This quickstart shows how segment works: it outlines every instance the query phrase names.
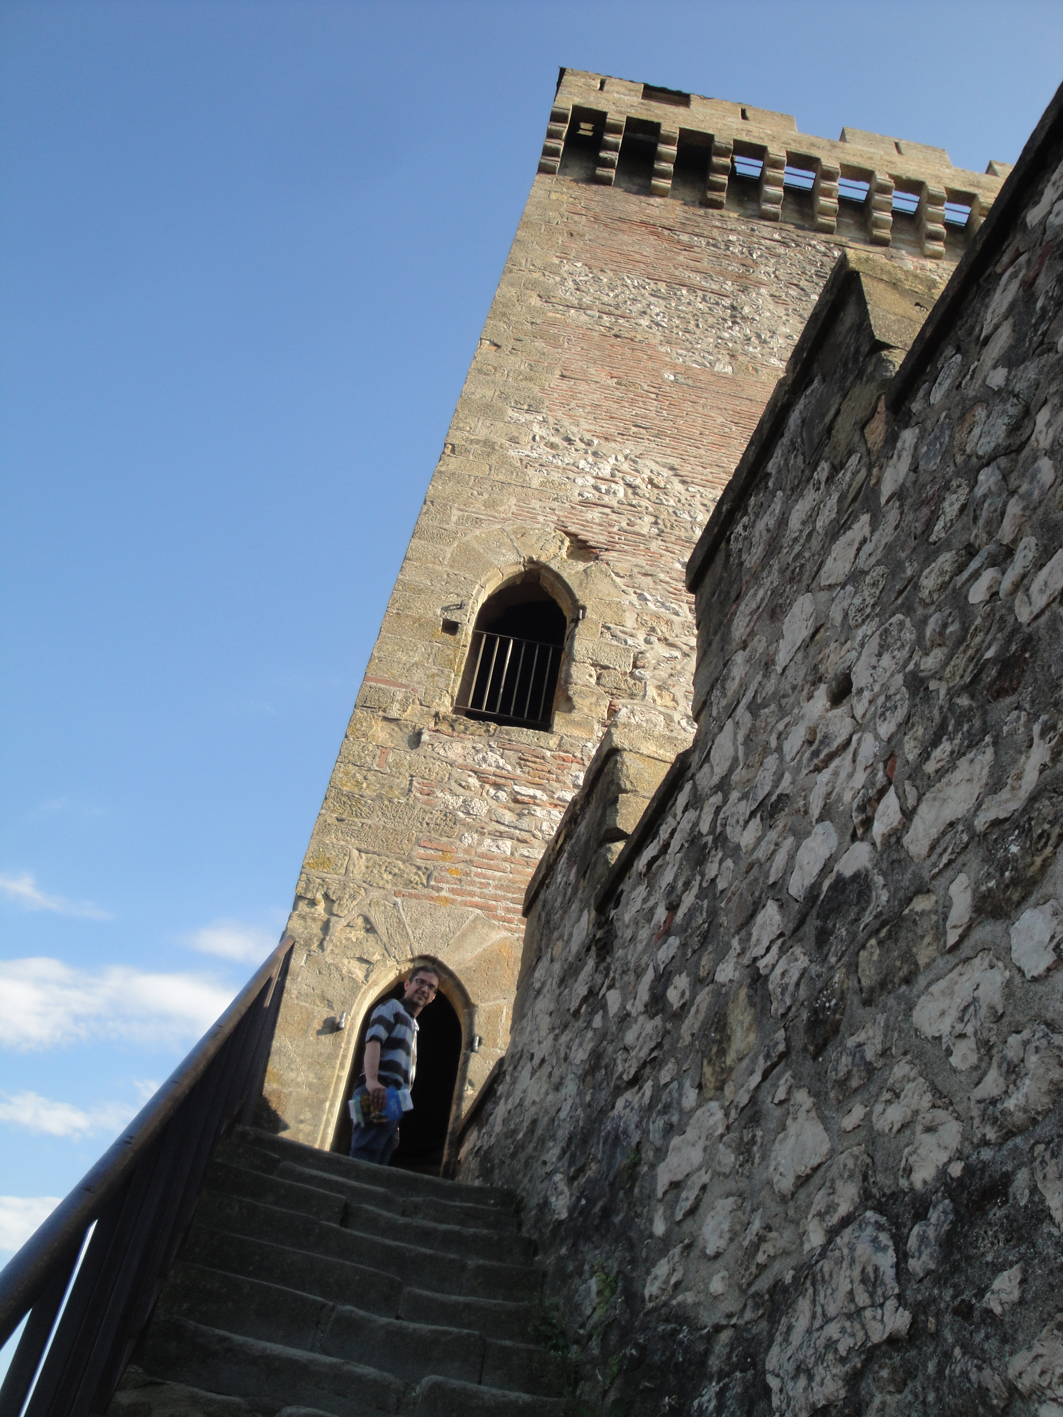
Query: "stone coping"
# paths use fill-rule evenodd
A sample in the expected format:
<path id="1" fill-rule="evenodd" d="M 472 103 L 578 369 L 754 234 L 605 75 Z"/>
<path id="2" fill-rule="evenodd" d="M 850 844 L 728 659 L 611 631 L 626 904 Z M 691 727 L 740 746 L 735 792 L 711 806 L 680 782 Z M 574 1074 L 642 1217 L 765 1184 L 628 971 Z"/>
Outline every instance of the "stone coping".
<path id="1" fill-rule="evenodd" d="M 535 901 L 547 882 L 609 759 L 619 753 L 633 753 L 662 762 L 671 762 L 688 740 L 627 723 L 611 725 L 605 732 L 589 765 L 580 789 L 569 803 L 556 831 L 530 880 L 525 894 L 522 913 L 527 917 Z"/>
<path id="2" fill-rule="evenodd" d="M 602 914 L 611 903 L 639 853 L 661 817 L 667 809 L 677 788 L 684 779 L 694 754 L 693 743 L 676 757 L 650 800 L 637 825 L 626 841 L 595 898 L 595 911 Z"/>

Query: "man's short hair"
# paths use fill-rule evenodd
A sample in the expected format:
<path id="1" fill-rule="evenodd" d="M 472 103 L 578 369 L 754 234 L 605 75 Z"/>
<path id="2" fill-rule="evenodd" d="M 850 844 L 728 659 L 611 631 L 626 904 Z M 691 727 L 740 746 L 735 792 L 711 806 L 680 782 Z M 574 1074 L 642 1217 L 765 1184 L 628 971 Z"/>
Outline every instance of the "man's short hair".
<path id="1" fill-rule="evenodd" d="M 414 979 L 417 975 L 424 973 L 431 973 L 437 980 L 441 980 L 441 974 L 437 967 L 428 962 L 416 965 L 412 968 L 408 978 L 410 980 Z"/>

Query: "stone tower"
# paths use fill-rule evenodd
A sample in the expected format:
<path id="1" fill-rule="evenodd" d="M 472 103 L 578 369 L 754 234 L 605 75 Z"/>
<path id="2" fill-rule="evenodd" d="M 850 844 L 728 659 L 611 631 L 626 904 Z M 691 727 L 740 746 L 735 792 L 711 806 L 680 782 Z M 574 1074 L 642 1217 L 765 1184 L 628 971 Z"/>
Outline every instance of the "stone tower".
<path id="1" fill-rule="evenodd" d="M 443 990 L 461 1021 L 463 1046 L 452 1126 L 505 1049 L 522 948 L 522 901 L 532 873 L 590 765 L 598 772 L 618 744 L 624 775 L 601 838 L 616 853 L 678 750 L 689 740 L 694 627 L 683 568 L 753 429 L 841 249 L 871 246 L 895 261 L 936 271 L 956 262 L 1008 171 L 994 162 L 984 176 L 953 167 L 944 150 L 845 128 L 837 143 L 802 134 L 787 115 L 583 72 L 562 70 L 537 174 L 396 585 L 303 864 L 289 928 L 298 940 L 266 1080 L 267 1115 L 288 1137 L 330 1147 L 350 1082 L 360 1019 L 414 956 L 430 956 L 441 964 Z"/>

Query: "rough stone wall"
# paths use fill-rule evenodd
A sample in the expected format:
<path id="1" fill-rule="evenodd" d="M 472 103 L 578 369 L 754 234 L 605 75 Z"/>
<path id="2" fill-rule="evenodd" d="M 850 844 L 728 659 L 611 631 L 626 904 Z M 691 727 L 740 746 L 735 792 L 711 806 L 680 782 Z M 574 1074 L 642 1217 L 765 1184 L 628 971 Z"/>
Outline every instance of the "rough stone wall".
<path id="1" fill-rule="evenodd" d="M 429 954 L 443 965 L 443 988 L 481 1050 L 465 1057 L 464 1098 L 470 1099 L 505 1048 L 519 961 L 523 891 L 609 723 L 688 737 L 695 635 L 684 565 L 756 422 L 840 249 L 871 242 L 871 201 L 850 234 L 793 206 L 773 207 L 756 184 L 733 179 L 716 208 L 634 190 L 565 170 L 537 175 L 382 626 L 303 866 L 289 928 L 298 939 L 265 1089 L 273 1124 L 302 1141 L 328 1146 L 343 1102 L 361 1014 L 416 954 Z M 568 614 L 570 634 L 550 733 L 478 723 L 453 711 L 476 611 L 494 589 L 531 568 Z M 557 97 L 571 105 L 592 92 L 607 98 L 613 116 L 662 111 L 641 99 L 642 86 L 570 72 Z M 959 172 L 935 149 L 903 160 L 932 175 L 944 172 L 971 201 L 991 202 L 1000 178 Z M 797 136 L 792 118 L 697 100 L 692 112 L 730 116 L 754 139 L 780 129 Z M 801 139 L 870 162 L 872 139 L 901 162 L 894 141 L 859 134 L 863 146 Z M 900 241 L 886 255 L 904 268 L 935 268 L 936 254 Z"/>
<path id="2" fill-rule="evenodd" d="M 1063 1410 L 1063 1324 L 1057 1275 L 1063 1255 L 1063 969 L 1063 744 L 1058 691 L 1063 665 L 1063 246 L 1063 102 L 1057 97 L 977 240 L 898 371 L 897 362 L 919 327 L 928 287 L 912 274 L 852 258 L 837 269 L 689 566 L 699 625 L 695 741 L 664 781 L 616 859 L 602 862 L 593 824 L 609 810 L 603 776 L 568 808 L 565 842 L 535 884 L 510 1051 L 466 1129 L 460 1175 L 517 1186 L 544 1249 L 591 1411 L 714 1414 L 1054 1414 Z"/>

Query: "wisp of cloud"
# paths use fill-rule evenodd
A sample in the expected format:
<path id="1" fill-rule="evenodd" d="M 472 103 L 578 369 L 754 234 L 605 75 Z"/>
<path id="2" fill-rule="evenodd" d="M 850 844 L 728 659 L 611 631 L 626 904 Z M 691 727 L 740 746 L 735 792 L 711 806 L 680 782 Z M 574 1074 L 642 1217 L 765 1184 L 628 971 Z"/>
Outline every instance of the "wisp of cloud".
<path id="1" fill-rule="evenodd" d="M 277 943 L 276 937 L 266 930 L 232 921 L 221 919 L 195 932 L 186 940 L 189 947 L 203 953 L 242 963 L 259 964 L 266 958 Z"/>
<path id="2" fill-rule="evenodd" d="M 95 973 L 75 969 L 54 958 L 40 957 L 0 962 L 0 1045 L 22 1049 L 44 1048 L 100 1037 L 168 1048 L 198 1037 L 218 1016 L 233 998 L 233 989 L 208 976 L 179 973 L 152 973 L 125 966 L 108 966 Z"/>
<path id="3" fill-rule="evenodd" d="M 46 1098 L 29 1090 L 14 1094 L 0 1092 L 0 1122 L 22 1127 L 31 1131 L 54 1136 L 83 1136 L 97 1131 L 118 1132 L 135 1114 L 135 1110 L 129 1106 L 115 1103 L 102 1105 L 86 1111 L 71 1104 Z"/>
<path id="4" fill-rule="evenodd" d="M 0 893 L 31 911 L 47 911 L 78 918 L 105 920 L 113 919 L 113 915 L 90 902 L 71 902 L 62 897 L 46 894 L 37 885 L 34 876 L 27 871 L 18 875 L 0 874 Z"/>

